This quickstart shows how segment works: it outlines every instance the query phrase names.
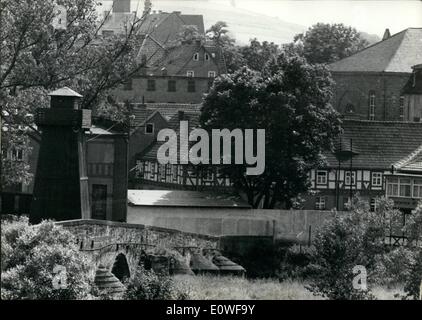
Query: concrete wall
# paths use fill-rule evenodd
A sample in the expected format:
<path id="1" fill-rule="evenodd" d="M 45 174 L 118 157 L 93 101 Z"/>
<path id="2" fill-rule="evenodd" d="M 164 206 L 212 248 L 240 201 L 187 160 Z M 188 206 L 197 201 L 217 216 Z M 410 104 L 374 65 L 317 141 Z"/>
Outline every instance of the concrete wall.
<path id="1" fill-rule="evenodd" d="M 277 239 L 288 239 L 298 241 L 307 242 L 309 237 L 309 227 L 311 227 L 311 237 L 313 237 L 314 231 L 323 224 L 325 220 L 333 216 L 331 211 L 306 210 L 277 210 L 222 208 L 198 208 L 143 206 L 132 206 L 128 205 L 128 212 L 127 223 L 142 224 L 166 228 L 171 228 L 188 232 L 217 236 L 273 236 Z"/>

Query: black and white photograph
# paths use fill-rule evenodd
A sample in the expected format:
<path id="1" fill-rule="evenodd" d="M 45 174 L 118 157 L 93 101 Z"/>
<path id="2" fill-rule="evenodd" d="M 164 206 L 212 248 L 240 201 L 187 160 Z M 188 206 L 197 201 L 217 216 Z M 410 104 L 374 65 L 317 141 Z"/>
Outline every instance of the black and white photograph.
<path id="1" fill-rule="evenodd" d="M 158 299 L 149 319 L 233 318 L 252 320 L 263 312 L 266 299 L 274 309 L 295 300 L 320 300 L 317 304 L 338 300 L 413 300 L 422 300 L 422 0 L 407 0 L 0 0 L 1 298 L 2 302 L 22 300 L 73 300 L 104 304 L 129 303 L 140 307 Z"/>

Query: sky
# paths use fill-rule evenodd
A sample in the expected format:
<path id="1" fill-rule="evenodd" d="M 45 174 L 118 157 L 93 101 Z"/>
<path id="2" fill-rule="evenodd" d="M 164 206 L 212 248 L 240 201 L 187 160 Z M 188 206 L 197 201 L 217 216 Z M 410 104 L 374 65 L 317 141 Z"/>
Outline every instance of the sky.
<path id="1" fill-rule="evenodd" d="M 409 27 L 422 27 L 422 0 L 392 0 L 388 1 L 378 0 L 263 0 L 152 0 L 153 9 L 174 10 L 182 7 L 184 14 L 192 6 L 192 13 L 198 12 L 199 7 L 206 11 L 208 7 L 216 10 L 226 10 L 231 14 L 238 12 L 252 12 L 278 18 L 284 21 L 298 24 L 307 28 L 318 22 L 333 23 L 343 23 L 354 27 L 359 30 L 382 37 L 385 29 L 389 28 L 392 35 Z M 144 0 L 132 0 L 131 9 L 135 10 L 137 6 L 142 11 Z M 101 0 L 103 10 L 110 6 L 113 0 Z"/>
<path id="2" fill-rule="evenodd" d="M 285 21 L 297 23 L 303 25 L 308 26 L 317 22 L 324 22 L 328 23 L 341 22 L 348 25 L 351 25 L 360 30 L 379 35 L 388 27 L 393 34 L 409 27 L 422 27 L 422 1 L 411 0 L 379 1 L 348 0 L 338 1 L 320 0 L 306 1 L 266 0 L 235 0 L 234 5 L 239 8 L 272 16 L 275 16 Z M 214 0 L 218 3 L 220 0 Z"/>

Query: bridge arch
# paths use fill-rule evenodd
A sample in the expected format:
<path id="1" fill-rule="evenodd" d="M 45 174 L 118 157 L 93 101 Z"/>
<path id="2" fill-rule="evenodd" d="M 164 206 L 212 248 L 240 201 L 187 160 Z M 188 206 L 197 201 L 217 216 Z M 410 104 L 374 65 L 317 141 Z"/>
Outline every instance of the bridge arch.
<path id="1" fill-rule="evenodd" d="M 124 253 L 119 253 L 115 258 L 111 271 L 122 283 L 126 280 L 130 278 L 130 270 L 128 262 L 126 257 Z"/>

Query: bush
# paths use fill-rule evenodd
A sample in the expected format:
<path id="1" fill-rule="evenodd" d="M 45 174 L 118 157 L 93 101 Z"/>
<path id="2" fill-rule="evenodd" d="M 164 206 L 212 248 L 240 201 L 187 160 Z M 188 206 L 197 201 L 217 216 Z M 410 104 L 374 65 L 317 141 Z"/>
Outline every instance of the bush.
<path id="1" fill-rule="evenodd" d="M 155 273 L 153 270 L 145 270 L 141 264 L 137 269 L 132 277 L 126 282 L 127 289 L 123 299 L 132 300 L 180 300 L 188 298 L 186 293 L 181 291 L 176 288 L 171 277 Z"/>
<path id="2" fill-rule="evenodd" d="M 313 247 L 310 247 L 298 245 L 294 245 L 287 248 L 284 252 L 283 256 L 278 273 L 278 277 L 280 281 L 287 279 L 299 279 L 303 280 L 313 276 L 313 271 L 307 267 L 312 261 L 312 253 L 314 249 Z"/>
<path id="3" fill-rule="evenodd" d="M 418 250 L 420 251 L 415 255 L 414 263 L 410 267 L 410 271 L 407 276 L 406 279 L 404 290 L 406 294 L 403 299 L 409 299 L 418 300 L 420 296 L 420 290 L 422 290 L 421 286 L 422 278 L 422 250 Z"/>
<path id="4" fill-rule="evenodd" d="M 317 234 L 314 241 L 315 251 L 312 258 L 313 262 L 310 267 L 313 271 L 315 275 L 307 289 L 315 294 L 332 299 L 345 299 L 349 300 L 362 299 L 372 299 L 373 297 L 369 290 L 367 291 L 357 290 L 353 288 L 353 268 L 357 265 L 367 266 L 368 262 L 364 254 L 365 248 L 363 239 L 364 237 L 364 230 L 355 225 L 351 224 L 352 218 L 351 216 L 342 217 L 337 215 L 327 224 L 326 223 Z"/>
<path id="5" fill-rule="evenodd" d="M 405 283 L 410 275 L 410 270 L 409 266 L 413 265 L 415 260 L 415 252 L 409 248 L 403 247 L 398 247 L 388 251 L 382 255 L 378 255 L 373 276 L 373 280 L 378 284 L 384 286 L 393 287 Z"/>
<path id="6" fill-rule="evenodd" d="M 75 238 L 71 233 L 50 221 L 44 221 L 37 225 L 29 225 L 27 218 L 20 218 L 15 221 L 2 221 L 1 227 L 2 253 L 1 299 L 83 299 L 89 297 L 90 283 L 88 276 L 89 262 L 85 256 L 79 252 L 75 244 Z M 57 267 L 65 269 L 64 277 L 60 277 L 62 281 L 66 279 L 66 285 L 60 286 L 59 278 L 60 274 Z"/>

